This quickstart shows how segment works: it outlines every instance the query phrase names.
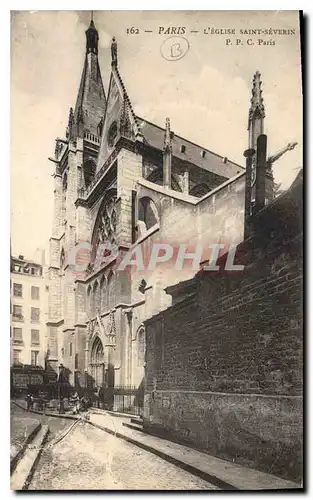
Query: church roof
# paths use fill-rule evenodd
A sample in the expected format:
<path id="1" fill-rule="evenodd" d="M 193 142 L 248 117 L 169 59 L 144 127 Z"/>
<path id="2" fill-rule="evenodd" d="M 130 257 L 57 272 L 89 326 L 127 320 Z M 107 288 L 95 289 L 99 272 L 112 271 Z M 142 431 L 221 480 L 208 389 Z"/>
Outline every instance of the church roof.
<path id="1" fill-rule="evenodd" d="M 77 123 L 79 119 L 79 114 L 82 110 L 84 129 L 96 135 L 97 135 L 97 127 L 104 113 L 105 105 L 105 95 L 98 59 L 95 54 L 86 55 L 75 107 L 74 114 L 75 123 Z"/>
<path id="2" fill-rule="evenodd" d="M 77 130 L 82 129 L 95 135 L 98 135 L 98 125 L 104 113 L 106 101 L 99 63 L 98 58 L 98 42 L 99 38 L 98 33 L 94 25 L 93 20 L 91 20 L 90 25 L 86 32 L 86 50 L 85 59 L 73 116 L 73 124 Z"/>
<path id="3" fill-rule="evenodd" d="M 206 170 L 226 178 L 230 178 L 245 170 L 243 167 L 205 148 L 179 136 L 174 134 L 172 141 L 172 154 L 181 160 L 195 165 L 202 169 Z M 137 117 L 141 132 L 144 138 L 144 142 L 159 150 L 163 150 L 165 129 L 154 124 L 142 118 Z"/>

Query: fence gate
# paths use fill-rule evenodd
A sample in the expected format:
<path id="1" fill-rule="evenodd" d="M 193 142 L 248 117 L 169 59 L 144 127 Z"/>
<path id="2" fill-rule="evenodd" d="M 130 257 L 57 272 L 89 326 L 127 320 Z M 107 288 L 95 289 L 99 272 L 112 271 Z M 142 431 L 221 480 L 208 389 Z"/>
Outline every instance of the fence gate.
<path id="1" fill-rule="evenodd" d="M 143 413 L 144 391 L 142 387 L 126 386 L 116 386 L 111 388 L 104 388 L 104 395 L 103 393 L 104 404 L 107 408 L 117 412 L 126 413 L 141 416 Z"/>

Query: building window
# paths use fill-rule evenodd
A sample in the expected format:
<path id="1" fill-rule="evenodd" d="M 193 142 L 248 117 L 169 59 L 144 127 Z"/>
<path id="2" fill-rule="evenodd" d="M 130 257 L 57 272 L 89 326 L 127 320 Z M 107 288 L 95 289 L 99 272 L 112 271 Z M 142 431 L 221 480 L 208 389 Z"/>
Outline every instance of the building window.
<path id="1" fill-rule="evenodd" d="M 13 350 L 13 364 L 19 364 L 20 362 L 20 351 L 18 350 Z"/>
<path id="2" fill-rule="evenodd" d="M 36 276 L 40 276 L 41 274 L 41 269 L 39 268 L 32 267 L 31 270 L 31 274 Z"/>
<path id="3" fill-rule="evenodd" d="M 85 163 L 84 161 L 83 169 L 83 173 L 84 177 L 85 187 L 87 187 L 90 185 L 94 178 L 96 170 L 96 166 L 95 162 L 91 159 L 88 159 Z"/>
<path id="4" fill-rule="evenodd" d="M 14 327 L 13 330 L 13 342 L 16 343 L 22 343 L 23 341 L 22 332 L 22 328 L 18 328 Z"/>
<path id="5" fill-rule="evenodd" d="M 13 295 L 16 297 L 22 297 L 22 284 L 14 283 L 13 284 Z"/>
<path id="6" fill-rule="evenodd" d="M 39 330 L 35 329 L 32 329 L 31 332 L 31 344 L 34 345 L 38 345 L 40 343 L 39 336 Z"/>
<path id="7" fill-rule="evenodd" d="M 204 158 L 205 158 L 206 154 L 206 151 L 202 150 L 201 153 L 201 157 Z"/>
<path id="8" fill-rule="evenodd" d="M 32 307 L 31 310 L 31 322 L 34 323 L 39 323 L 40 321 L 40 310 L 41 309 Z"/>
<path id="9" fill-rule="evenodd" d="M 33 366 L 37 366 L 38 364 L 38 351 L 31 351 L 31 365 Z"/>
<path id="10" fill-rule="evenodd" d="M 185 145 L 181 145 L 180 151 L 182 152 L 180 153 L 185 153 L 186 149 L 186 146 Z"/>
<path id="11" fill-rule="evenodd" d="M 45 287 L 45 291 L 48 292 L 49 290 L 49 285 L 46 285 Z"/>
<path id="12" fill-rule="evenodd" d="M 69 355 L 72 356 L 72 343 L 69 343 Z"/>
<path id="13" fill-rule="evenodd" d="M 13 320 L 16 321 L 23 321 L 23 319 L 22 306 L 18 305 L 13 305 Z"/>
<path id="14" fill-rule="evenodd" d="M 31 298 L 34 300 L 39 300 L 39 287 L 33 286 L 31 288 Z"/>

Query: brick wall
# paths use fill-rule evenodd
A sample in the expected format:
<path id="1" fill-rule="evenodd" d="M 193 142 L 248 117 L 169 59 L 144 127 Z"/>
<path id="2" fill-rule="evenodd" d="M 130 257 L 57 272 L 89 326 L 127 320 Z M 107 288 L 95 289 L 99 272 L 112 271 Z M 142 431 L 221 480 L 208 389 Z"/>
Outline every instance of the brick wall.
<path id="1" fill-rule="evenodd" d="M 214 276 L 201 273 L 193 281 L 172 291 L 176 305 L 146 322 L 147 334 L 147 362 L 146 375 L 147 383 L 145 425 L 147 429 L 164 432 L 221 456 L 274 473 L 299 479 L 301 475 L 301 454 L 302 338 L 302 281 L 301 192 L 294 187 L 287 195 L 270 206 L 256 217 L 254 235 L 239 247 L 238 260 L 246 266 L 243 274 L 231 275 L 224 272 Z M 184 299 L 188 291 L 194 295 Z"/>

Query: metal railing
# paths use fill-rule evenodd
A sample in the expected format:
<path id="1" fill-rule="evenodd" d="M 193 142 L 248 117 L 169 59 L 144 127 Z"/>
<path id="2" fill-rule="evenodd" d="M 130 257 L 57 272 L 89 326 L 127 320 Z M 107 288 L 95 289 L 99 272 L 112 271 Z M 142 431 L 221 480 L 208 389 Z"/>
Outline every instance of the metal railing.
<path id="1" fill-rule="evenodd" d="M 103 402 L 105 407 L 112 410 L 117 412 L 126 413 L 139 416 L 143 414 L 144 396 L 144 391 L 142 387 L 126 386 L 117 386 L 110 388 L 103 388 Z"/>

